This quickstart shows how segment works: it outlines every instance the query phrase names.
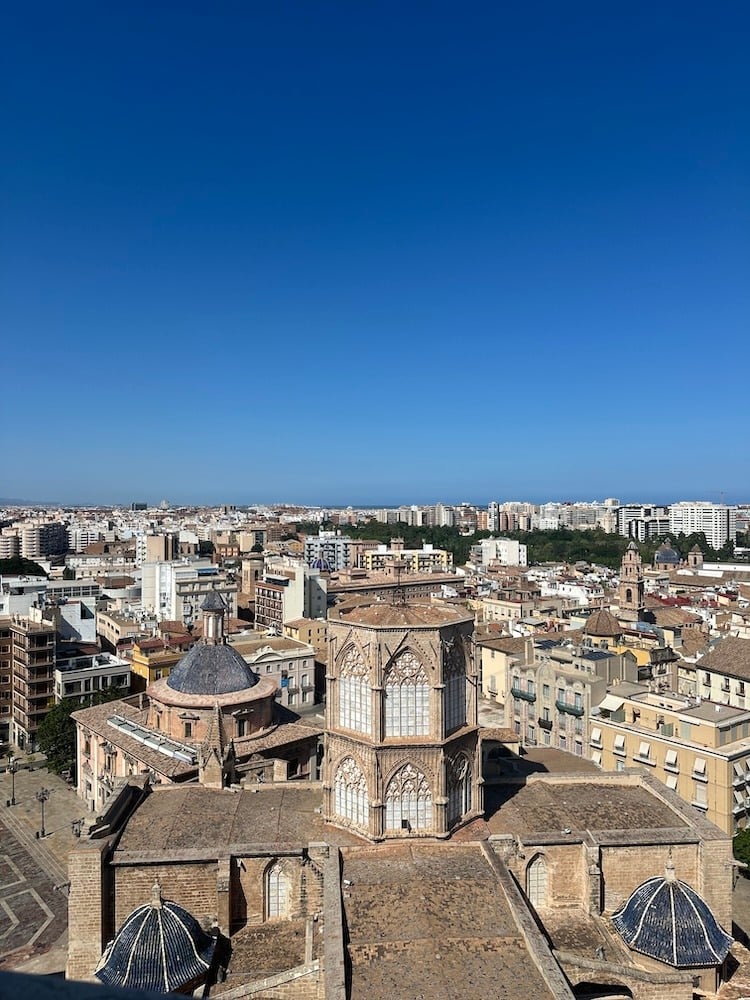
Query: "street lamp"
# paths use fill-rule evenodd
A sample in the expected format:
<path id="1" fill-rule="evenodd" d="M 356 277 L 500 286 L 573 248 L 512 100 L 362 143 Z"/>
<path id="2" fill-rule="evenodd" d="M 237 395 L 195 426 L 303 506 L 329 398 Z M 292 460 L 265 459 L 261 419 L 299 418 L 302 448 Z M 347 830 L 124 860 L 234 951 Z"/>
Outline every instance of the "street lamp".
<path id="1" fill-rule="evenodd" d="M 18 764 L 15 758 L 11 752 L 7 753 L 8 759 L 8 763 L 7 770 L 11 773 L 12 791 L 11 798 L 5 801 L 8 807 L 16 805 L 15 794 L 15 776 L 18 770 Z"/>
<path id="2" fill-rule="evenodd" d="M 41 831 L 36 833 L 37 839 L 45 837 L 45 804 L 48 800 L 50 796 L 50 790 L 43 788 L 36 792 L 36 798 L 41 807 Z"/>

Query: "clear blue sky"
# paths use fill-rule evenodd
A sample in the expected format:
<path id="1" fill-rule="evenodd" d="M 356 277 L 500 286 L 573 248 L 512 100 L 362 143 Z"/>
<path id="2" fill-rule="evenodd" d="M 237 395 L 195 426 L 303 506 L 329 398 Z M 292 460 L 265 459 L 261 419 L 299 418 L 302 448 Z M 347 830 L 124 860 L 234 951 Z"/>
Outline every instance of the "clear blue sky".
<path id="1" fill-rule="evenodd" d="M 175 502 L 297 501 L 353 504 L 535 498 L 750 499 L 748 368 L 750 297 L 750 128 L 747 48 L 750 11 L 746 3 L 414 3 L 150 2 L 6 4 L 2 21 L 3 154 L 0 158 L 0 314 L 3 348 L 0 496 L 98 502 L 169 498 Z"/>

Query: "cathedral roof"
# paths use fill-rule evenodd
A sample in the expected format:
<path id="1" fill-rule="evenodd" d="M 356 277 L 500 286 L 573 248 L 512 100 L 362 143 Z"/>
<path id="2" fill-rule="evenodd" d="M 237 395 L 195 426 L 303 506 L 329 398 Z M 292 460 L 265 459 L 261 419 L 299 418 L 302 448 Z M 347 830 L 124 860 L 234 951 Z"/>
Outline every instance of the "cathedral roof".
<path id="1" fill-rule="evenodd" d="M 706 903 L 690 886 L 674 877 L 674 869 L 668 866 L 666 875 L 649 879 L 636 888 L 624 905 L 613 915 L 612 922 L 623 940 L 634 950 L 677 968 L 683 968 L 720 965 L 725 959 L 733 940 L 720 926 Z"/>
<path id="2" fill-rule="evenodd" d="M 229 645 L 221 644 L 198 643 L 190 649 L 171 672 L 166 682 L 168 687 L 175 691 L 185 694 L 212 695 L 223 695 L 248 689 L 255 686 L 259 679 L 236 650 Z"/>
<path id="3" fill-rule="evenodd" d="M 589 617 L 584 627 L 585 633 L 590 636 L 601 637 L 614 637 L 622 634 L 622 629 L 617 620 L 608 610 L 602 608 L 594 611 Z"/>
<path id="4" fill-rule="evenodd" d="M 96 977 L 107 986 L 166 993 L 179 990 L 189 983 L 205 978 L 210 967 L 217 939 L 205 933 L 192 915 L 174 902 L 161 900 L 158 885 L 154 885 L 153 901 L 134 909 L 106 949 L 95 972 Z"/>

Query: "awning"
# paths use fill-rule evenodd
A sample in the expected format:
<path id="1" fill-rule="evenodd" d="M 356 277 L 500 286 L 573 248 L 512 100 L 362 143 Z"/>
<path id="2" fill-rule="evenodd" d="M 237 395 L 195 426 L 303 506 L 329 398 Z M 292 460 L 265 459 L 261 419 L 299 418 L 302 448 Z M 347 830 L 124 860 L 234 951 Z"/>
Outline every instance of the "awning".
<path id="1" fill-rule="evenodd" d="M 667 750 L 665 756 L 665 765 L 667 766 L 674 767 L 677 763 L 678 758 L 677 751 L 673 750 Z"/>
<path id="2" fill-rule="evenodd" d="M 599 705 L 600 709 L 611 712 L 618 711 L 624 704 L 624 699 L 608 694 Z"/>
<path id="3" fill-rule="evenodd" d="M 598 751 L 592 752 L 591 758 L 594 764 L 601 767 L 602 759 L 602 753 Z"/>
<path id="4" fill-rule="evenodd" d="M 677 786 L 678 779 L 676 775 L 668 775 L 666 781 L 667 787 L 673 790 L 676 790 Z"/>
<path id="5" fill-rule="evenodd" d="M 602 739 L 602 730 L 598 727 L 593 727 L 591 731 L 591 742 L 596 744 L 600 744 Z"/>

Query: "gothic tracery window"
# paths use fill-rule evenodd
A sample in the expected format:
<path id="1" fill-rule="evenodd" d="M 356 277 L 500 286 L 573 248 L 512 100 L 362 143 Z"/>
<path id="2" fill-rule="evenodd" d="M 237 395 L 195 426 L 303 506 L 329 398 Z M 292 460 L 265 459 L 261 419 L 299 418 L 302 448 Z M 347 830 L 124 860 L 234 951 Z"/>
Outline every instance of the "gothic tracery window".
<path id="1" fill-rule="evenodd" d="M 443 676 L 445 687 L 445 728 L 446 734 L 466 724 L 466 682 L 465 661 L 462 647 L 457 640 L 450 640 L 444 644 L 444 660 Z"/>
<path id="2" fill-rule="evenodd" d="M 288 876 L 284 871 L 280 863 L 276 862 L 267 872 L 266 881 L 266 910 L 268 920 L 289 916 L 290 890 L 290 881 Z"/>
<path id="3" fill-rule="evenodd" d="M 447 781 L 448 791 L 448 823 L 453 824 L 469 813 L 471 809 L 471 773 L 469 761 L 466 755 L 459 753 L 456 757 L 448 759 Z"/>
<path id="4" fill-rule="evenodd" d="M 366 827 L 369 821 L 369 798 L 366 780 L 355 760 L 347 756 L 338 766 L 334 781 L 334 810 L 337 815 L 348 820 L 357 826 Z"/>
<path id="5" fill-rule="evenodd" d="M 368 680 L 368 669 L 359 651 L 351 645 L 345 652 L 340 668 L 339 677 L 339 692 L 338 722 L 340 727 L 370 735 L 372 731 L 371 689 Z"/>
<path id="6" fill-rule="evenodd" d="M 430 730 L 429 721 L 429 682 L 423 666 L 412 652 L 406 651 L 391 663 L 386 672 L 385 679 L 385 737 L 414 736 L 428 735 Z"/>
<path id="7" fill-rule="evenodd" d="M 393 830 L 409 829 L 414 830 L 429 830 L 432 826 L 432 791 L 425 775 L 409 762 L 400 768 L 389 781 L 385 794 L 386 814 L 386 829 Z"/>
<path id="8" fill-rule="evenodd" d="M 548 871 L 546 859 L 541 855 L 537 855 L 528 866 L 527 873 L 527 895 L 530 902 L 534 907 L 543 907 L 547 905 L 548 885 Z"/>

